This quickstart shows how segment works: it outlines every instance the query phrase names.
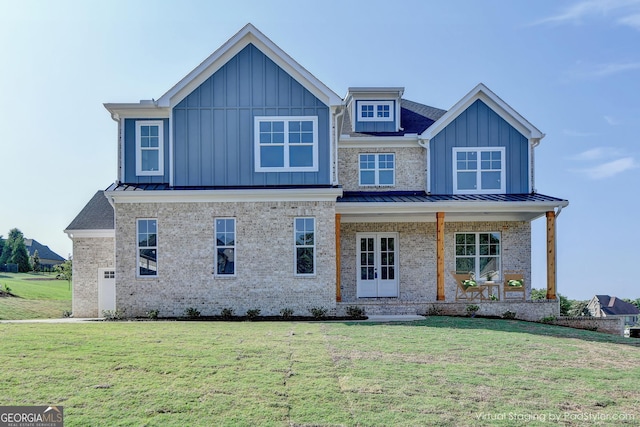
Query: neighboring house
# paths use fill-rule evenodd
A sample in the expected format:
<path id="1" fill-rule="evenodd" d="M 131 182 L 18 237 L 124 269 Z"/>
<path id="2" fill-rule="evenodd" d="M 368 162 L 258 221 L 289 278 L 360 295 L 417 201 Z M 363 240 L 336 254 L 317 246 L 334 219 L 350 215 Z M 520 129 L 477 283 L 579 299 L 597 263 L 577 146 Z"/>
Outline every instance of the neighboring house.
<path id="1" fill-rule="evenodd" d="M 30 258 L 32 257 L 37 249 L 40 264 L 42 268 L 51 268 L 56 265 L 64 263 L 65 259 L 53 251 L 47 246 L 40 243 L 34 239 L 26 239 L 25 237 L 24 241 Z"/>
<path id="2" fill-rule="evenodd" d="M 568 201 L 537 193 L 534 183 L 534 149 L 545 135 L 481 83 L 447 111 L 404 99 L 402 87 L 352 87 L 343 100 L 254 27 L 248 24 L 159 99 L 134 103 L 104 104 L 117 124 L 118 172 L 115 183 L 96 195 L 66 230 L 74 244 L 74 316 L 97 316 L 103 310 L 116 308 L 131 316 L 143 316 L 148 310 L 159 310 L 161 316 L 180 316 L 191 306 L 205 315 L 215 315 L 228 306 L 240 314 L 254 307 L 271 316 L 288 307 L 305 316 L 311 307 L 321 306 L 339 314 L 349 304 L 379 305 L 379 313 L 394 305 L 394 312 L 422 312 L 429 303 L 454 301 L 456 285 L 450 271 L 474 271 L 479 279 L 489 270 L 523 272 L 529 296 L 531 279 L 531 221 L 544 215 L 547 219 L 547 297 L 555 300 L 555 217 Z"/>
<path id="3" fill-rule="evenodd" d="M 635 305 L 620 299 L 614 296 L 604 295 L 595 295 L 588 303 L 587 308 L 593 317 L 623 318 L 626 325 L 633 325 L 638 322 L 640 311 Z"/>

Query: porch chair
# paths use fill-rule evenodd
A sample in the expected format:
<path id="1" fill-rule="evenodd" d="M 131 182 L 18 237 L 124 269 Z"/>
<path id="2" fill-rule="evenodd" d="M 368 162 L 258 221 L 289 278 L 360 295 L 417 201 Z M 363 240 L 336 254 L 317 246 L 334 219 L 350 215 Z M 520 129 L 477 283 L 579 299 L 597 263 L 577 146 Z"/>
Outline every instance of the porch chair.
<path id="1" fill-rule="evenodd" d="M 453 271 L 450 273 L 457 283 L 456 290 L 455 301 L 463 300 L 470 301 L 483 300 L 485 299 L 484 294 L 486 287 L 482 285 L 470 286 L 465 286 L 463 282 L 470 279 L 471 277 L 469 273 L 457 273 Z"/>
<path id="2" fill-rule="evenodd" d="M 507 300 L 507 293 L 517 294 L 521 294 L 523 302 L 526 298 L 526 289 L 525 285 L 524 276 L 522 272 L 504 272 L 503 294 L 504 300 Z M 520 298 L 520 295 L 516 295 L 517 296 L 510 299 Z"/>

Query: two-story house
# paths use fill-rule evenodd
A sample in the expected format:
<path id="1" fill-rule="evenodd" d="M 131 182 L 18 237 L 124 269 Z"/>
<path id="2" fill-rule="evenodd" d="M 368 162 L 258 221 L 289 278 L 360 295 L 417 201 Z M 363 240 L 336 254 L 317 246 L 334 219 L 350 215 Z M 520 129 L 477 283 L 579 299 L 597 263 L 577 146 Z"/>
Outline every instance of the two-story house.
<path id="1" fill-rule="evenodd" d="M 253 307 L 273 316 L 285 307 L 306 316 L 310 307 L 324 307 L 339 315 L 346 305 L 366 305 L 369 312 L 422 312 L 427 304 L 453 302 L 457 284 L 449 271 L 472 271 L 479 279 L 489 271 L 522 270 L 528 288 L 531 282 L 531 220 L 547 215 L 548 297 L 555 300 L 555 215 L 569 202 L 537 193 L 534 184 L 534 150 L 544 135 L 481 83 L 447 111 L 403 99 L 403 87 L 352 87 L 342 99 L 249 23 L 159 99 L 134 103 L 104 104 L 117 124 L 118 175 L 114 184 L 96 194 L 65 231 L 74 239 L 74 316 L 100 316 L 103 310 L 123 310 L 128 316 L 143 316 L 148 310 L 159 310 L 160 316 L 180 316 L 191 306 L 205 315 L 215 315 L 228 306 L 240 314 Z"/>

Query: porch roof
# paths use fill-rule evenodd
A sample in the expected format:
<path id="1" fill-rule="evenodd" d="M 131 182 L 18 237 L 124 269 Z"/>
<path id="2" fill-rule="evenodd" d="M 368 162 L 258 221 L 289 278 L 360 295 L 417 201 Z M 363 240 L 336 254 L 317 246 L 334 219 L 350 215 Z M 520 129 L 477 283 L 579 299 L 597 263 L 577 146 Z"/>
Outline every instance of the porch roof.
<path id="1" fill-rule="evenodd" d="M 569 204 L 567 200 L 535 193 L 527 194 L 486 194 L 464 195 L 434 195 L 419 191 L 414 192 L 344 192 L 342 197 L 337 199 L 336 212 L 342 214 L 344 222 L 378 222 L 395 221 L 408 222 L 415 221 L 428 222 L 435 221 L 435 212 L 442 212 L 446 213 L 446 221 L 518 221 L 531 221 L 550 211 L 558 211 Z"/>

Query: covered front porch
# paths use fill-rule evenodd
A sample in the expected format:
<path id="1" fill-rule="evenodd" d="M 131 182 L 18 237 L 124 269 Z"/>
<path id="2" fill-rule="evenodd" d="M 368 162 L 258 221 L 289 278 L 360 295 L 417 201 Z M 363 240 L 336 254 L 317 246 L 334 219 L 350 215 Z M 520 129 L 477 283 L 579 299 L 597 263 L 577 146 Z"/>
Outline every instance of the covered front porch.
<path id="1" fill-rule="evenodd" d="M 434 303 L 454 312 L 470 303 L 457 298 L 456 291 L 458 283 L 451 273 L 462 270 L 473 269 L 480 275 L 491 265 L 495 271 L 494 285 L 490 287 L 494 298 L 472 303 L 487 306 L 492 313 L 506 305 L 530 303 L 531 277 L 531 221 L 544 216 L 547 222 L 547 300 L 551 300 L 550 306 L 556 306 L 556 218 L 562 208 L 569 203 L 564 200 L 535 194 L 513 195 L 435 196 L 422 193 L 347 193 L 336 203 L 336 299 L 339 311 L 342 306 L 355 305 L 364 306 L 370 314 L 424 314 Z M 507 271 L 521 271 L 526 291 L 514 300 L 504 293 L 504 276 Z"/>

